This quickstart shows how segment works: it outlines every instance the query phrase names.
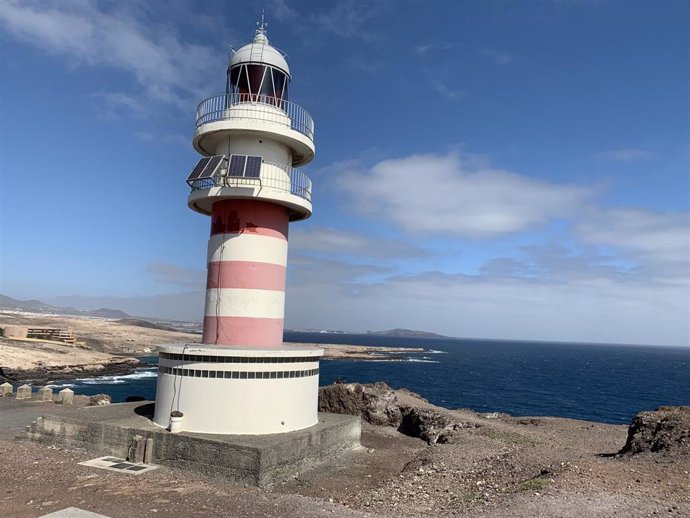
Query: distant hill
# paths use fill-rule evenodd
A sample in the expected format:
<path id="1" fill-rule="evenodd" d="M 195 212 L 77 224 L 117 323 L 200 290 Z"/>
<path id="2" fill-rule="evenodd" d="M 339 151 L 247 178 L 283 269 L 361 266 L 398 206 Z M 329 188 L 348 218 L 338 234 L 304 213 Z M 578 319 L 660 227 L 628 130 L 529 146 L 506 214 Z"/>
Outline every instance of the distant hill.
<path id="1" fill-rule="evenodd" d="M 398 328 L 389 330 L 379 331 L 354 332 L 350 331 L 328 330 L 309 328 L 303 329 L 285 329 L 285 332 L 290 333 L 310 333 L 343 334 L 361 334 L 385 336 L 398 337 L 425 338 L 449 338 L 451 337 L 430 332 Z"/>
<path id="2" fill-rule="evenodd" d="M 434 333 L 430 332 L 415 330 L 406 329 L 402 329 L 398 328 L 398 329 L 387 330 L 383 331 L 376 331 L 374 332 L 370 331 L 365 334 L 367 334 L 398 337 L 425 338 L 448 338 L 447 336 Z"/>
<path id="3" fill-rule="evenodd" d="M 174 328 L 166 325 L 150 322 L 146 320 L 134 318 L 124 318 L 117 320 L 116 324 L 117 323 L 153 329 L 168 331 L 178 331 Z"/>
<path id="4" fill-rule="evenodd" d="M 88 316 L 106 318 L 130 318 L 132 316 L 123 311 L 106 308 L 102 308 L 94 310 L 81 310 L 71 307 L 61 307 L 49 305 L 38 300 L 20 300 L 4 295 L 0 294 L 0 309 L 31 312 L 38 313 L 46 313 L 66 315 Z"/>
<path id="5" fill-rule="evenodd" d="M 124 319 L 131 318 L 131 315 L 123 311 L 119 310 L 115 310 L 107 308 L 99 308 L 101 309 L 94 310 L 80 311 L 79 314 L 90 316 L 106 318 L 113 318 Z"/>
<path id="6" fill-rule="evenodd" d="M 28 300 L 22 301 L 0 294 L 0 309 L 6 309 L 37 312 L 41 313 L 54 312 L 56 308 L 37 300 Z"/>

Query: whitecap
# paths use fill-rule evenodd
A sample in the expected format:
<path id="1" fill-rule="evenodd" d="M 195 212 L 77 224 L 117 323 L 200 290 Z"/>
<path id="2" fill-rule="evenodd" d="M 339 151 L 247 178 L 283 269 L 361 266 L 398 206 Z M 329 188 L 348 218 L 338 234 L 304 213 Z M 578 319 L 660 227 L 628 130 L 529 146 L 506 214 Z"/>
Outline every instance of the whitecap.
<path id="1" fill-rule="evenodd" d="M 120 384 L 125 383 L 129 380 L 132 380 L 146 378 L 152 378 L 157 377 L 157 371 L 155 370 L 141 370 L 130 374 L 118 376 L 103 376 L 92 378 L 85 378 L 76 380 L 81 384 L 91 385 L 98 384 Z"/>

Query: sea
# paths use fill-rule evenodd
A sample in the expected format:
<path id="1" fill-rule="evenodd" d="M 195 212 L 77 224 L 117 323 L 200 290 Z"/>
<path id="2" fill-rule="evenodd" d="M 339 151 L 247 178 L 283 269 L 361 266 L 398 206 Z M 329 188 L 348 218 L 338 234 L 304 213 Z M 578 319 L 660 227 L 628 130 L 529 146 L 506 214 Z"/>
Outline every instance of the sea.
<path id="1" fill-rule="evenodd" d="M 323 360 L 320 367 L 320 385 L 328 385 L 337 381 L 367 383 L 382 381 L 395 388 L 405 387 L 437 405 L 451 409 L 468 408 L 478 412 L 497 412 L 520 416 L 554 416 L 617 424 L 627 424 L 636 413 L 663 405 L 690 405 L 690 347 L 587 344 L 499 340 L 435 338 L 404 338 L 366 334 L 285 332 L 287 342 L 347 344 L 412 348 L 423 347 L 425 351 L 378 355 L 375 360 Z M 128 375 L 57 381 L 54 386 L 58 389 L 70 387 L 78 394 L 92 395 L 102 393 L 111 395 L 115 403 L 133 395 L 155 400 L 157 356 L 142 357 L 148 366 Z"/>

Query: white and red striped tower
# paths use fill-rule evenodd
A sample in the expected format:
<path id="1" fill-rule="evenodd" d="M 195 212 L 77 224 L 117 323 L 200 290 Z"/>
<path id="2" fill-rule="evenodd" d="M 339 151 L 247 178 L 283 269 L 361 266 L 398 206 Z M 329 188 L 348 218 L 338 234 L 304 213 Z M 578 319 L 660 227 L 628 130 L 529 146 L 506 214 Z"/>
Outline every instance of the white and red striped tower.
<path id="1" fill-rule="evenodd" d="M 161 347 L 154 423 L 168 427 L 171 412 L 177 410 L 183 413 L 183 430 L 198 432 L 233 434 L 262 434 L 286 432 L 306 428 L 317 423 L 318 376 L 321 349 L 283 345 L 283 330 L 289 222 L 306 219 L 312 214 L 310 178 L 296 167 L 312 161 L 315 152 L 313 119 L 303 108 L 287 100 L 291 74 L 283 54 L 269 44 L 263 16 L 253 42 L 235 51 L 228 66 L 226 93 L 204 100 L 198 107 L 193 146 L 203 156 L 186 181 L 192 189 L 187 204 L 197 212 L 211 216 L 211 233 L 208 249 L 206 300 L 201 345 L 169 346 Z"/>

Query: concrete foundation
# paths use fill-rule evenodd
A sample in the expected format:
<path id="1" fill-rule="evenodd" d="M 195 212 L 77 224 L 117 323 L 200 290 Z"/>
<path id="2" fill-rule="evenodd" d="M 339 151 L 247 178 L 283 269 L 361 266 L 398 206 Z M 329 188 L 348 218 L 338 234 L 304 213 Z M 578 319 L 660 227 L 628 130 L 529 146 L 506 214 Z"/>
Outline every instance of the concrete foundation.
<path id="1" fill-rule="evenodd" d="M 6 382 L 0 385 L 0 397 L 3 397 L 12 396 L 13 392 L 13 387 L 14 386 L 9 383 Z"/>
<path id="2" fill-rule="evenodd" d="M 22 385 L 17 389 L 15 398 L 18 399 L 31 399 L 32 395 L 32 389 L 30 385 L 26 384 Z"/>
<path id="3" fill-rule="evenodd" d="M 41 387 L 37 392 L 37 400 L 39 401 L 48 402 L 52 402 L 53 398 L 53 389 L 50 387 Z"/>
<path id="4" fill-rule="evenodd" d="M 58 392 L 57 403 L 67 405 L 73 404 L 74 391 L 68 388 L 66 388 Z"/>
<path id="5" fill-rule="evenodd" d="M 352 416 L 320 413 L 316 425 L 307 429 L 286 433 L 255 436 L 208 434 L 185 432 L 173 434 L 152 423 L 154 404 L 149 401 L 78 409 L 71 417 L 44 415 L 32 424 L 21 436 L 26 439 L 53 444 L 83 448 L 97 456 L 108 455 L 125 458 L 133 451 L 137 452 L 144 443 L 144 455 L 153 463 L 222 477 L 238 482 L 261 486 L 283 481 L 345 451 L 359 447 L 361 429 L 360 418 Z"/>

